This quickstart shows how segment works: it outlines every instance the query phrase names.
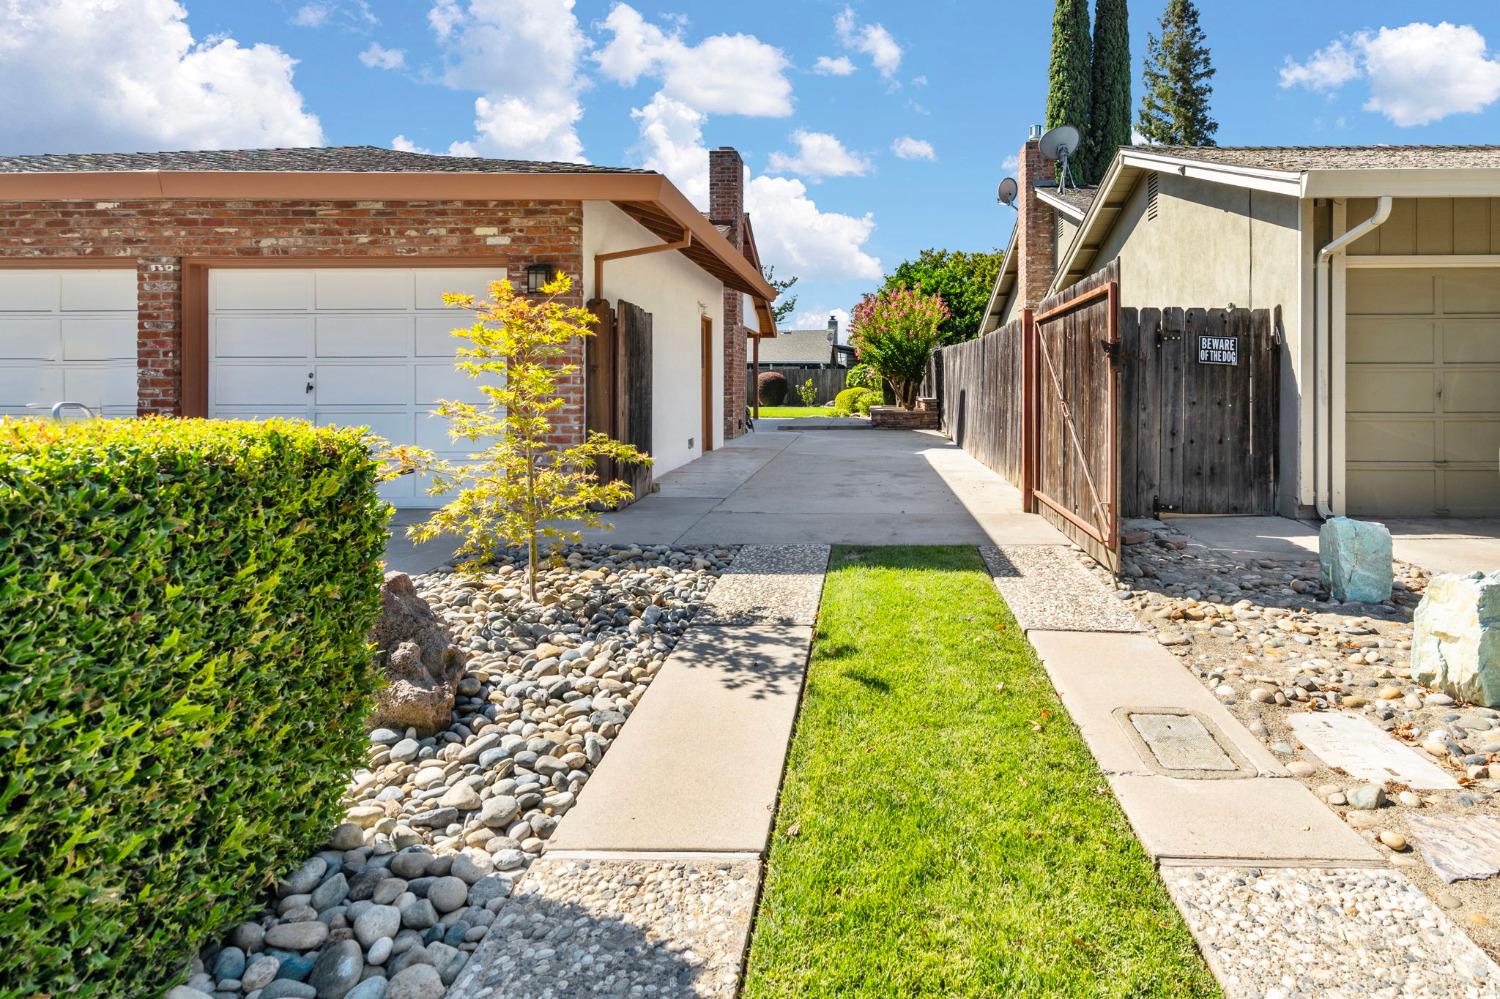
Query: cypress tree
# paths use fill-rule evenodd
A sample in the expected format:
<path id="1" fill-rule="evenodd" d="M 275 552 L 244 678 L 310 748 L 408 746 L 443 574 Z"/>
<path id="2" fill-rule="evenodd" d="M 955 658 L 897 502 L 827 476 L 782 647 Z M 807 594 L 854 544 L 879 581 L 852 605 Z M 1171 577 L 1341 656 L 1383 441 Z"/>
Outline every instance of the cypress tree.
<path id="1" fill-rule="evenodd" d="M 1150 35 L 1143 81 L 1145 86 L 1137 127 L 1149 142 L 1169 145 L 1212 146 L 1218 126 L 1210 115 L 1209 100 L 1212 90 L 1209 80 L 1214 74 L 1204 33 L 1199 25 L 1199 13 L 1192 0 L 1169 0 L 1160 21 L 1161 36 Z"/>
<path id="2" fill-rule="evenodd" d="M 1071 151 L 1075 180 L 1082 180 L 1077 173 L 1079 166 L 1088 164 L 1091 67 L 1091 49 L 1089 15 L 1087 0 L 1057 0 L 1054 13 L 1049 73 L 1049 86 L 1044 125 L 1049 129 L 1066 124 L 1076 126 L 1083 136 L 1079 149 Z"/>
<path id="3" fill-rule="evenodd" d="M 1094 16 L 1091 92 L 1088 145 L 1091 152 L 1083 183 L 1097 183 L 1106 171 L 1117 148 L 1131 142 L 1131 60 L 1129 42 L 1127 0 L 1096 0 Z"/>

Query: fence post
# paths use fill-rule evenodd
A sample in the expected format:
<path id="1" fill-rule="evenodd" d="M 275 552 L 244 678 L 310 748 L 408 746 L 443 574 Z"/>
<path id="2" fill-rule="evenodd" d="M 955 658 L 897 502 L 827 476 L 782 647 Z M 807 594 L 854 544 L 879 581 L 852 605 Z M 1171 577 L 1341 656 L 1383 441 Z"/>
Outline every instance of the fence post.
<path id="1" fill-rule="evenodd" d="M 1035 512 L 1034 494 L 1036 483 L 1036 471 L 1038 420 L 1036 338 L 1037 334 L 1034 318 L 1034 308 L 1022 309 L 1022 416 L 1021 439 L 1021 507 L 1024 512 Z"/>

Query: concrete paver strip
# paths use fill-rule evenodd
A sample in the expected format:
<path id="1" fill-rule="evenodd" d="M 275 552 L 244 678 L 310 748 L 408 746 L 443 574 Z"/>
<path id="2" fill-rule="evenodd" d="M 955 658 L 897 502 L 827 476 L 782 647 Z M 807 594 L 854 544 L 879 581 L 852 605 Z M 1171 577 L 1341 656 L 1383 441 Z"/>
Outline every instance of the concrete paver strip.
<path id="1" fill-rule="evenodd" d="M 1230 999 L 1284 999 L 1307 996 L 1361 999 L 1365 997 L 1494 996 L 1500 993 L 1500 969 L 1420 891 L 1392 870 L 1363 868 L 1255 869 L 1209 866 L 1164 868 L 1165 883 Z"/>
<path id="2" fill-rule="evenodd" d="M 830 552 L 828 545 L 776 545 L 772 546 L 746 546 L 741 548 L 730 568 L 718 581 L 693 620 L 693 627 L 766 623 L 793 625 L 811 625 L 815 622 Z"/>
<path id="3" fill-rule="evenodd" d="M 1271 866 L 1334 862 L 1380 864 L 1381 855 L 1297 781 L 1262 777 L 1244 780 L 1190 780 L 1153 775 L 1119 774 L 1107 777 L 1110 785 L 1147 853 L 1158 861 L 1193 860 L 1208 863 L 1227 860 L 1261 861 Z"/>
<path id="4" fill-rule="evenodd" d="M 647 995 L 667 999 L 731 999 L 735 995 L 757 895 L 760 860 L 553 860 L 545 857 L 534 864 L 499 909 L 489 933 L 447 995 L 448 999 L 561 999 L 565 997 Z"/>
<path id="5" fill-rule="evenodd" d="M 1115 714 L 1118 709 L 1179 708 L 1204 717 L 1262 776 L 1285 776 L 1280 762 L 1173 656 L 1145 635 L 1089 632 L 1034 631 L 1028 635 L 1061 699 L 1105 774 L 1144 774 L 1152 772 Z"/>
<path id="6" fill-rule="evenodd" d="M 987 568 L 1023 630 L 1127 632 L 1139 632 L 1144 629 L 1135 616 L 1078 561 L 1078 556 L 1066 545 L 982 545 L 980 550 Z"/>

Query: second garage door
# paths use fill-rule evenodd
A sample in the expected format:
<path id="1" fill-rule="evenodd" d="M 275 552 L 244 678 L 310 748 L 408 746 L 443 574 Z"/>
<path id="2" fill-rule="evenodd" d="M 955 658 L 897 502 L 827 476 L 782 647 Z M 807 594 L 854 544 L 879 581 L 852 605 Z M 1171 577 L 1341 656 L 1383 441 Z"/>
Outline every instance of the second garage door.
<path id="1" fill-rule="evenodd" d="M 484 299 L 489 281 L 505 278 L 504 269 L 390 268 L 266 269 L 214 269 L 209 272 L 209 415 L 227 418 L 302 417 L 324 424 L 365 425 L 392 443 L 414 443 L 454 459 L 464 454 L 447 438 L 447 420 L 430 415 L 439 399 L 483 402 L 472 380 L 452 367 L 457 342 L 450 330 L 465 325 L 466 313 L 442 306 L 444 292 L 468 292 Z M 385 496 L 399 507 L 431 507 L 440 501 L 426 494 L 418 480 L 408 477 L 381 487 Z"/>
<path id="2" fill-rule="evenodd" d="M 1350 515 L 1484 516 L 1500 514 L 1500 268 L 1350 268 L 1347 293 L 1346 504 Z"/>

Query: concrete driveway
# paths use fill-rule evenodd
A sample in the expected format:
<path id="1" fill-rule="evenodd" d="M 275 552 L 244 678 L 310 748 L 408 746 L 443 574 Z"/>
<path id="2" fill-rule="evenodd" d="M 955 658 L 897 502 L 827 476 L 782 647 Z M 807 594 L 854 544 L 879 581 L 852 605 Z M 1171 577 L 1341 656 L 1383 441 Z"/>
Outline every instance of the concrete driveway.
<path id="1" fill-rule="evenodd" d="M 1020 512 L 1018 491 L 938 433 L 864 428 L 797 431 L 780 429 L 796 421 L 761 420 L 756 431 L 660 477 L 658 491 L 608 518 L 615 530 L 587 532 L 586 539 L 647 544 L 794 544 L 801 543 L 902 544 L 1062 544 L 1066 539 L 1038 516 Z M 450 559 L 453 546 L 440 541 L 416 547 L 405 539 L 404 526 L 423 519 L 423 511 L 397 511 L 387 555 L 388 567 L 410 572 L 426 571 Z"/>
<path id="2" fill-rule="evenodd" d="M 1378 518 L 1392 533 L 1394 557 L 1436 573 L 1468 573 L 1478 570 L 1488 572 L 1500 570 L 1500 519 Z M 1318 524 L 1278 517 L 1172 517 L 1171 524 L 1210 549 L 1272 559 L 1281 558 L 1300 559 L 1318 552 Z"/>

